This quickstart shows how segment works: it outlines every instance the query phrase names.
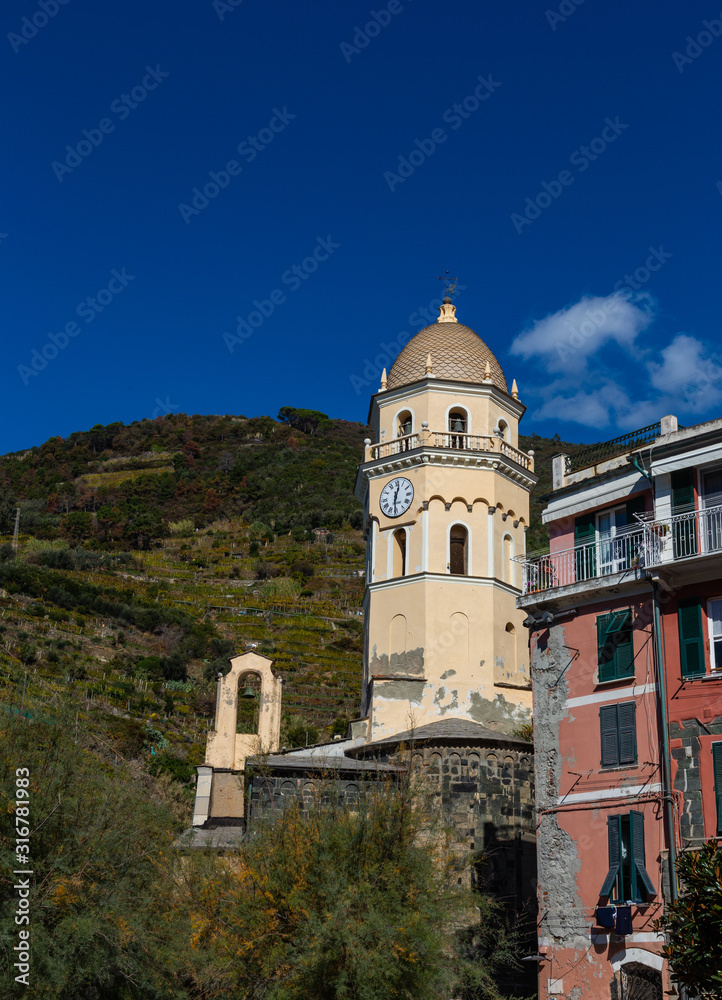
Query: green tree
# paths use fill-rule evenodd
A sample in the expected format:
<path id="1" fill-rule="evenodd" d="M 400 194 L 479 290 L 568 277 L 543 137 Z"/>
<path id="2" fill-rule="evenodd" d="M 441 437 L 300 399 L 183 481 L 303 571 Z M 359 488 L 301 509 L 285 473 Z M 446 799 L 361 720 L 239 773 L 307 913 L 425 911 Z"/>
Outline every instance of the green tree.
<path id="1" fill-rule="evenodd" d="M 693 993 L 702 995 L 708 1000 L 722 1000 L 722 846 L 711 840 L 701 850 L 685 852 L 679 856 L 678 869 L 684 892 L 678 900 L 669 904 L 667 911 L 658 925 L 668 933 L 668 943 L 664 949 L 675 977 Z"/>
<path id="2" fill-rule="evenodd" d="M 14 917 L 18 902 L 13 872 L 26 866 L 32 870 L 29 902 L 32 919 L 31 984 L 22 991 L 29 1000 L 152 1000 L 189 997 L 176 974 L 182 957 L 182 941 L 189 935 L 183 913 L 166 909 L 160 919 L 160 872 L 170 864 L 172 839 L 180 829 L 177 815 L 157 788 L 135 785 L 130 774 L 94 756 L 84 735 L 85 725 L 76 726 L 75 711 L 42 720 L 32 711 L 30 719 L 17 713 L 6 715 L 0 738 L 0 811 L 5 818 L 0 837 L 0 943 L 0 994 L 9 996 L 21 988 L 14 982 L 13 949 L 19 939 Z M 15 819 L 23 820 L 16 782 L 20 768 L 29 797 L 30 855 L 15 854 Z"/>
<path id="3" fill-rule="evenodd" d="M 333 422 L 329 419 L 328 415 L 316 410 L 284 406 L 279 410 L 278 420 L 287 423 L 292 427 L 310 435 L 315 435 L 320 432 L 329 431 L 333 426 Z"/>

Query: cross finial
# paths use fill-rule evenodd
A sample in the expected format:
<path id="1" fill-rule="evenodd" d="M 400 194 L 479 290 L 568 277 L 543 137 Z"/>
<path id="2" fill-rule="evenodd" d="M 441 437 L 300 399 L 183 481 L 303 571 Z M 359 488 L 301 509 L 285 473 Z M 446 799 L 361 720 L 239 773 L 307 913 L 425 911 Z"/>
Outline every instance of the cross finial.
<path id="1" fill-rule="evenodd" d="M 457 277 L 450 277 L 449 272 L 447 268 L 445 276 L 441 275 L 437 279 L 446 282 L 446 297 L 450 298 L 456 290 Z"/>

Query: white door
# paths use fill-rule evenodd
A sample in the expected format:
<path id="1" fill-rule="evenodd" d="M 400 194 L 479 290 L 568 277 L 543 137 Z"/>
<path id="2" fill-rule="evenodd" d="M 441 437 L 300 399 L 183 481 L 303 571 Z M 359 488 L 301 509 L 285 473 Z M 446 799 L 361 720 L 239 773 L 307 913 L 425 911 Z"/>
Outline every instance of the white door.
<path id="1" fill-rule="evenodd" d="M 610 511 L 600 512 L 597 516 L 597 549 L 598 571 L 601 576 L 620 572 L 628 568 L 628 560 L 626 540 L 624 533 L 626 525 L 626 507 L 620 507 Z"/>

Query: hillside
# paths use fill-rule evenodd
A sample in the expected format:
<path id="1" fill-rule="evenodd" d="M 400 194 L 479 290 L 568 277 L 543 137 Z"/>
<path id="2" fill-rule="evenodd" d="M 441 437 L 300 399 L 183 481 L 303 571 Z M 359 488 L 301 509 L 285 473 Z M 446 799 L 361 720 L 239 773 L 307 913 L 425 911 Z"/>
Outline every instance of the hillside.
<path id="1" fill-rule="evenodd" d="M 368 428 L 311 411 L 283 408 L 281 418 L 171 415 L 126 425 L 97 426 L 0 459 L 0 698 L 24 713 L 44 713 L 59 700 L 70 700 L 85 730 L 94 735 L 98 749 L 186 781 L 202 758 L 215 697 L 215 678 L 232 654 L 251 647 L 273 659 L 285 682 L 283 740 L 291 745 L 342 732 L 359 707 L 364 547 L 359 506 L 352 485 Z M 535 449 L 540 493 L 550 488 L 550 456 L 564 445 L 535 436 L 522 439 L 521 447 Z M 257 698 L 242 699 L 239 728 L 253 730 Z M 529 548 L 544 542 L 535 502 Z M 16 507 L 21 510 L 18 554 L 10 545 Z"/>

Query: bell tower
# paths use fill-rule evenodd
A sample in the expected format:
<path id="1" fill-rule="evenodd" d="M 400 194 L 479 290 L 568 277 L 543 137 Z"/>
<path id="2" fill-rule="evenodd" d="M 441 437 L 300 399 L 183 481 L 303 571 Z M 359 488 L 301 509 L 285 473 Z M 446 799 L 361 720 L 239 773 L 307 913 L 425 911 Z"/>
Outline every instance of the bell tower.
<path id="1" fill-rule="evenodd" d="M 532 699 L 524 616 L 514 604 L 521 588 L 521 568 L 513 559 L 523 554 L 529 518 L 529 494 L 536 482 L 533 455 L 518 450 L 518 424 L 524 412 L 514 381 L 510 390 L 498 361 L 478 334 L 457 321 L 455 307 L 447 294 L 436 322 L 420 331 L 403 349 L 371 401 L 369 420 L 375 439 L 366 441 L 364 459 L 358 470 L 356 492 L 364 507 L 367 549 L 362 713 L 369 717 L 368 740 L 376 740 L 447 718 L 473 721 L 509 734 L 530 718 Z"/>

